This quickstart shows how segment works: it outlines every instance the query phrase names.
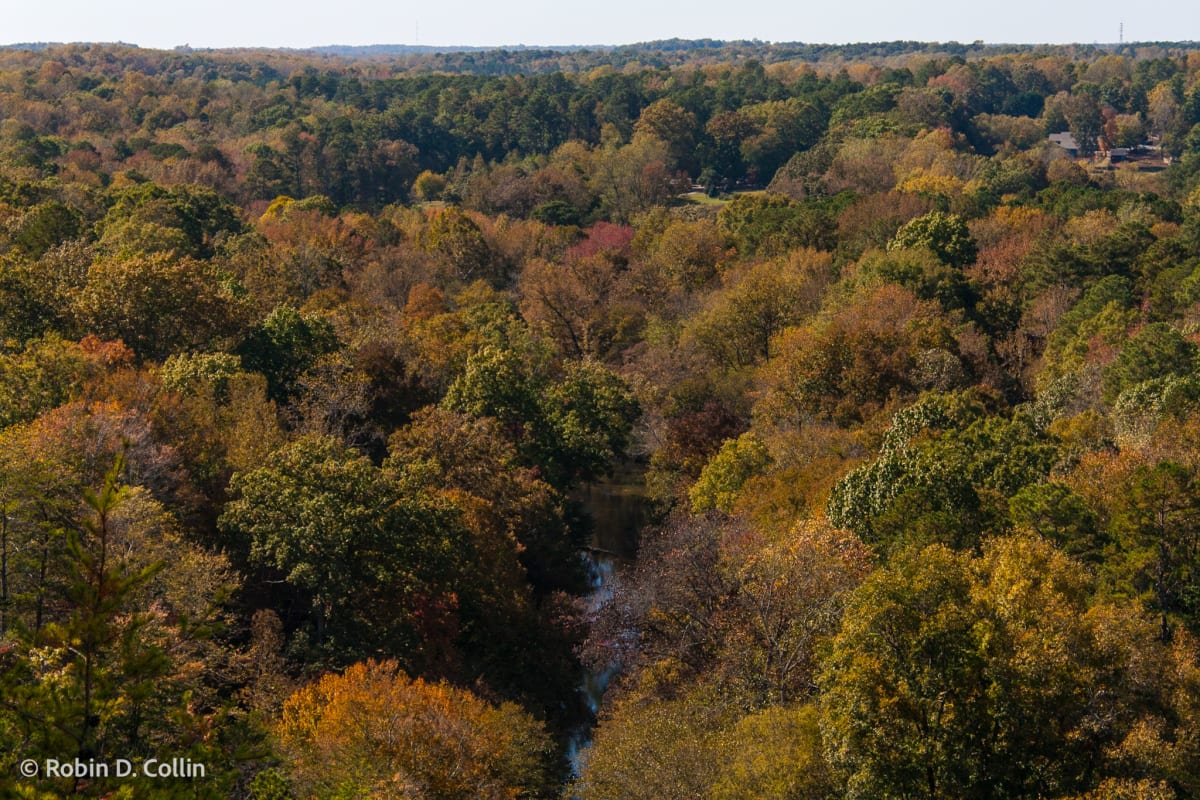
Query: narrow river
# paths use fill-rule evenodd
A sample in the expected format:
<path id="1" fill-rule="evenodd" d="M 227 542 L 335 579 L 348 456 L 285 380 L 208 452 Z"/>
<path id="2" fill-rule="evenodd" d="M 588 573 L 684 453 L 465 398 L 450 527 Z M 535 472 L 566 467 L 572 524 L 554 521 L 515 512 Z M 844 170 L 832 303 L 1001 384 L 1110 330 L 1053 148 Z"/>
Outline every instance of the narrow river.
<path id="1" fill-rule="evenodd" d="M 581 502 L 593 520 L 593 530 L 590 547 L 580 555 L 587 560 L 592 576 L 592 590 L 587 598 L 587 610 L 592 613 L 611 597 L 613 578 L 635 559 L 640 531 L 648 520 L 648 507 L 642 473 L 632 467 L 618 472 L 611 478 L 585 487 L 576 494 L 575 499 Z M 585 671 L 578 689 L 582 700 L 589 712 L 589 718 L 571 732 L 568 742 L 568 755 L 574 773 L 578 774 L 582 755 L 591 744 L 596 715 L 600 710 L 605 690 L 620 667 L 614 664 L 601 671 Z"/>

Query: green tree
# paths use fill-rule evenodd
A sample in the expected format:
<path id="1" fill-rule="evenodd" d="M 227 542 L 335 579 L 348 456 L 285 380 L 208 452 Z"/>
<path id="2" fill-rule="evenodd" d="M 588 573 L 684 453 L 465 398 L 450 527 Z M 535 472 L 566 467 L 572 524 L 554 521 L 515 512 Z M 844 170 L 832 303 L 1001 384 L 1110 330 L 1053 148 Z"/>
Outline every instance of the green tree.
<path id="1" fill-rule="evenodd" d="M 466 369 L 449 389 L 442 403 L 446 408 L 473 416 L 495 418 L 527 465 L 539 467 L 550 484 L 559 488 L 595 478 L 607 471 L 627 448 L 631 429 L 641 410 L 626 384 L 613 371 L 590 361 L 570 362 L 560 380 L 551 381 L 517 351 L 485 345 L 469 358 Z"/>
<path id="2" fill-rule="evenodd" d="M 756 132 L 741 143 L 742 158 L 756 173 L 761 184 L 771 180 L 779 169 L 796 153 L 807 149 L 816 144 L 823 132 L 825 120 L 819 109 L 813 104 L 797 98 L 790 98 L 786 100 L 776 100 L 745 106 L 741 111 L 756 125 Z"/>
<path id="3" fill-rule="evenodd" d="M 1102 561 L 1105 540 L 1097 514 L 1086 501 L 1065 484 L 1053 480 L 1027 485 L 1009 500 L 1009 513 L 1014 526 L 1018 531 L 1031 532 L 1051 542 L 1072 557 L 1089 562 Z"/>
<path id="4" fill-rule="evenodd" d="M 651 135 L 666 144 L 669 161 L 667 167 L 691 172 L 694 167 L 694 145 L 698 124 L 695 115 L 668 98 L 661 98 L 651 103 L 644 108 L 634 126 L 634 132 Z"/>
<path id="5" fill-rule="evenodd" d="M 981 294 L 980 287 L 966 277 L 962 270 L 951 265 L 924 245 L 915 249 L 905 248 L 890 248 L 888 252 L 870 251 L 858 261 L 858 278 L 867 282 L 876 275 L 905 287 L 921 300 L 936 300 L 946 312 L 961 310 L 973 315 Z"/>
<path id="6" fill-rule="evenodd" d="M 1126 485 L 1118 488 L 1121 493 L 1115 497 L 1111 527 L 1115 546 L 1105 564 L 1105 571 L 1111 573 L 1118 591 L 1143 599 L 1159 616 L 1160 636 L 1167 642 L 1173 635 L 1172 617 L 1179 614 L 1193 627 L 1200 626 L 1200 538 L 1195 529 L 1200 516 L 1200 487 L 1192 470 L 1172 461 L 1160 461 L 1152 466 L 1144 464 L 1135 468 Z"/>
<path id="7" fill-rule="evenodd" d="M 568 483 L 592 480 L 608 472 L 628 452 L 633 426 L 642 412 L 627 383 L 613 371 L 593 361 L 585 360 L 567 364 L 562 378 L 553 383 L 546 394 L 545 412 L 552 434 L 553 447 L 547 450 L 548 462 L 557 462 Z"/>
<path id="8" fill-rule="evenodd" d="M 1116 439 L 1122 447 L 1143 446 L 1150 443 L 1158 427 L 1164 422 L 1170 420 L 1184 420 L 1200 406 L 1200 380 L 1191 374 L 1150 379 L 1123 389 L 1112 406 L 1111 418 Z"/>
<path id="9" fill-rule="evenodd" d="M 700 178 L 711 193 L 728 191 L 746 176 L 746 166 L 742 151 L 742 143 L 760 132 L 756 122 L 740 110 L 730 110 L 714 114 L 704 126 L 707 137 L 702 156 L 705 169 Z"/>
<path id="10" fill-rule="evenodd" d="M 84 501 L 89 513 L 80 520 L 81 528 L 56 532 L 65 539 L 62 591 L 69 612 L 61 619 L 28 630 L 17 616 L 12 621 L 19 633 L 18 658 L 6 660 L 0 679 L 5 691 L 4 715 L 11 728 L 23 734 L 13 743 L 25 757 L 103 759 L 119 741 L 119 708 L 126 689 L 135 693 L 166 673 L 162 652 L 139 653 L 136 644 L 148 618 L 142 613 L 123 620 L 133 595 L 145 585 L 161 565 L 153 564 L 130 570 L 120 557 L 113 518 L 124 494 L 118 479 L 124 463 L 119 458 L 98 493 L 85 492 Z M 57 781 L 43 775 L 47 786 L 74 793 L 88 785 L 83 780 Z M 11 542 L 8 515 L 11 510 L 5 507 L 5 562 Z M 34 648 L 47 648 L 47 657 L 39 664 Z M 121 673 L 130 668 L 129 683 L 122 687 Z"/>
<path id="11" fill-rule="evenodd" d="M 977 253 L 977 248 L 962 218 L 957 215 L 934 211 L 908 222 L 897 231 L 895 236 L 888 244 L 888 250 L 919 247 L 929 249 L 944 263 L 960 269 L 974 263 Z"/>
<path id="12" fill-rule="evenodd" d="M 269 397 L 278 402 L 286 401 L 297 389 L 297 384 L 301 376 L 315 365 L 320 358 L 336 351 L 340 346 L 331 324 L 319 316 L 302 314 L 291 306 L 284 305 L 276 308 L 258 325 L 251 329 L 238 349 L 242 362 L 247 369 L 259 372 L 267 378 Z"/>
<path id="13" fill-rule="evenodd" d="M 18 590 L 5 599 L 7 624 L 0 667 L 0 737 L 6 748 L 0 792 L 41 790 L 60 795 L 105 797 L 118 788 L 132 798 L 197 796 L 218 798 L 230 789 L 226 746 L 252 732 L 222 713 L 210 669 L 223 658 L 219 647 L 207 639 L 221 620 L 220 608 L 234 584 L 225 561 L 188 544 L 179 535 L 173 519 L 141 488 L 121 484 L 127 464 L 119 455 L 98 491 L 84 490 L 82 501 L 59 517 L 57 564 L 40 564 L 48 592 L 29 585 L 37 573 L 3 577 Z M 25 758 L 110 762 L 115 758 L 186 757 L 207 765 L 210 780 L 199 786 L 139 778 L 59 778 L 46 774 L 27 780 L 16 779 L 16 761 Z M 44 498 L 4 505 L 4 569 L 37 567 L 36 553 L 22 552 L 20 539 L 27 507 Z M 224 727 L 224 742 L 206 741 L 201 731 L 216 725 Z M 17 559 L 8 564 L 9 547 L 15 544 Z"/>
<path id="14" fill-rule="evenodd" d="M 10 227 L 9 236 L 10 243 L 24 257 L 37 259 L 53 248 L 78 237 L 82 234 L 84 225 L 83 215 L 77 209 L 57 201 L 52 200 L 37 205 L 25 212 L 15 224 Z"/>
<path id="15" fill-rule="evenodd" d="M 1115 361 L 1103 371 L 1104 399 L 1111 403 L 1126 389 L 1151 379 L 1190 375 L 1196 367 L 1199 350 L 1195 344 L 1187 339 L 1177 330 L 1166 323 L 1157 322 L 1143 326 L 1125 343 Z"/>
<path id="16" fill-rule="evenodd" d="M 77 293 L 74 312 L 82 329 L 106 339 L 120 339 L 142 359 L 159 360 L 178 350 L 208 350 L 227 343 L 242 329 L 246 310 L 236 292 L 211 263 L 160 253 L 125 259 L 106 259 L 96 262 L 88 272 L 87 284 Z"/>
<path id="17" fill-rule="evenodd" d="M 832 761 L 845 774 L 849 798 L 990 798 L 1070 795 L 1095 789 L 1105 777 L 1120 777 L 1129 768 L 1164 777 L 1172 773 L 1153 751 L 1181 732 L 1190 702 L 1174 694 L 1173 677 L 1146 692 L 1140 682 L 1173 660 L 1134 607 L 1089 604 L 1093 585 L 1082 568 L 1044 542 L 1016 537 L 992 541 L 977 560 L 937 546 L 908 551 L 866 580 L 849 603 L 822 678 L 822 724 Z M 1161 726 L 1146 750 L 1129 741 L 1147 731 L 1142 725 Z"/>
<path id="18" fill-rule="evenodd" d="M 1067 101 L 1064 110 L 1069 129 L 1078 147 L 1078 153 L 1081 158 L 1089 158 L 1098 150 L 1098 139 L 1103 133 L 1104 121 L 1098 101 L 1089 93 L 1073 94 Z"/>
<path id="19" fill-rule="evenodd" d="M 737 243 L 740 251 L 747 254 L 782 255 L 797 248 L 806 247 L 822 250 L 832 250 L 836 242 L 836 219 L 829 208 L 815 202 L 801 203 L 795 202 L 780 194 L 743 194 L 735 197 L 718 212 L 718 223 Z"/>
<path id="20" fill-rule="evenodd" d="M 211 393 L 215 401 L 222 403 L 228 401 L 231 381 L 241 373 L 241 361 L 238 356 L 225 353 L 197 354 L 175 354 L 165 360 L 159 373 L 164 388 L 186 394 Z"/>
<path id="21" fill-rule="evenodd" d="M 766 447 L 752 431 L 735 438 L 726 440 L 719 451 L 705 466 L 699 477 L 689 491 L 693 514 L 716 509 L 729 513 L 733 511 L 739 494 L 748 480 L 766 468 L 772 460 Z"/>
<path id="22" fill-rule="evenodd" d="M 230 534 L 245 536 L 249 564 L 269 568 L 304 598 L 314 646 L 336 662 L 351 656 L 386 651 L 416 661 L 419 646 L 453 615 L 454 605 L 450 591 L 452 566 L 462 556 L 465 535 L 452 505 L 422 492 L 410 492 L 367 458 L 346 449 L 330 438 L 307 436 L 285 446 L 272 457 L 270 465 L 234 477 L 230 489 L 235 499 L 227 505 L 220 524 Z"/>
<path id="23" fill-rule="evenodd" d="M 1043 479 L 1058 458 L 1055 441 L 1022 414 L 1009 419 L 987 415 L 970 392 L 957 395 L 929 395 L 893 417 L 892 429 L 886 434 L 879 458 L 852 471 L 835 485 L 826 508 L 833 523 L 856 531 L 867 541 L 897 550 L 915 542 L 939 541 L 957 548 L 974 548 L 985 533 L 1003 531 L 1008 511 L 1007 500 L 1025 487 Z"/>
<path id="24" fill-rule="evenodd" d="M 240 233 L 244 227 L 238 209 L 210 188 L 183 184 L 166 188 L 146 181 L 114 192 L 114 202 L 99 224 L 101 251 L 119 258 L 154 253 L 172 253 L 177 257 L 207 258 L 212 256 L 216 243 L 221 237 Z"/>
<path id="25" fill-rule="evenodd" d="M 483 280 L 499 283 L 503 278 L 503 266 L 497 254 L 493 253 L 477 224 L 458 207 L 450 207 L 434 212 L 424 233 L 424 246 L 445 262 L 452 276 L 464 281 Z"/>

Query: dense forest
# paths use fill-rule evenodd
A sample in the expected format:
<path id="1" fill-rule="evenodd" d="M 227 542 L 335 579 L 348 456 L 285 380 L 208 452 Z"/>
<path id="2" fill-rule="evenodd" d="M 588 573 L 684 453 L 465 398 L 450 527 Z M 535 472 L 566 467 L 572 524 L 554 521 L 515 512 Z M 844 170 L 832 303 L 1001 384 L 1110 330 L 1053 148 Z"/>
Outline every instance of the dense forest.
<path id="1" fill-rule="evenodd" d="M 153 51 L 118 44 L 0 48 L 0 796 L 23 798 L 465 799 L 1000 798 L 1184 800 L 1200 793 L 1200 48 L 1176 44 L 1040 47 L 891 43 L 845 47 L 675 41 L 609 49 L 233 51 Z M 636 496 L 631 552 L 605 553 L 604 486 Z M 203 764 L 201 776 L 107 775 L 83 767 L 117 761 Z M 598 590 L 600 555 L 618 560 Z M 608 684 L 598 707 L 580 687 Z"/>

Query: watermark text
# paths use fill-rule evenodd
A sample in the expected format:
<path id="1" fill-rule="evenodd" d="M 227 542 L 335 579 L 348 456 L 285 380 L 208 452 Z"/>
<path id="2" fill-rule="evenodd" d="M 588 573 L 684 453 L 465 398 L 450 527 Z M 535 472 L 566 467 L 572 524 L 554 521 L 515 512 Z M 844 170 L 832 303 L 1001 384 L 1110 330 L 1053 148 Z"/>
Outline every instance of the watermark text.
<path id="1" fill-rule="evenodd" d="M 68 760 L 48 758 L 41 761 L 29 758 L 19 763 L 18 772 L 22 777 L 29 778 L 41 776 L 45 778 L 85 779 L 126 778 L 142 777 L 156 779 L 203 779 L 208 777 L 206 765 L 187 758 L 149 759 L 138 761 L 122 758 L 108 760 L 82 759 L 77 758 Z"/>

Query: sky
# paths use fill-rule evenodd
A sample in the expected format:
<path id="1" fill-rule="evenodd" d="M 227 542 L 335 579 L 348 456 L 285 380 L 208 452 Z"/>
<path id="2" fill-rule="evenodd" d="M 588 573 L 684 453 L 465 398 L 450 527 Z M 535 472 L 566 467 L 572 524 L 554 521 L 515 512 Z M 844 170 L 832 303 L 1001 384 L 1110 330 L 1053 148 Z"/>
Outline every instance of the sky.
<path id="1" fill-rule="evenodd" d="M 5 0 L 0 5 L 0 43 L 95 41 L 121 41 L 148 47 L 304 47 L 335 44 L 513 45 L 622 44 L 675 37 L 830 43 L 905 40 L 1007 43 L 1116 42 L 1122 20 L 1125 41 L 1200 40 L 1200 4 L 1182 1 L 1148 7 L 1111 0 L 1015 0 L 982 3 L 977 0 L 803 0 L 698 0 L 668 3 L 661 0 L 607 0 L 572 4 L 557 0 L 425 0 L 184 0 Z"/>

